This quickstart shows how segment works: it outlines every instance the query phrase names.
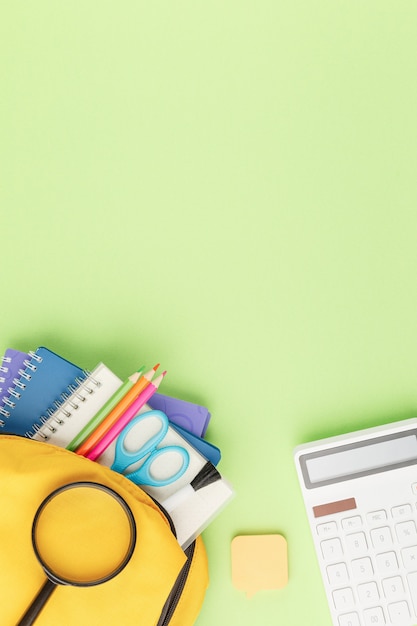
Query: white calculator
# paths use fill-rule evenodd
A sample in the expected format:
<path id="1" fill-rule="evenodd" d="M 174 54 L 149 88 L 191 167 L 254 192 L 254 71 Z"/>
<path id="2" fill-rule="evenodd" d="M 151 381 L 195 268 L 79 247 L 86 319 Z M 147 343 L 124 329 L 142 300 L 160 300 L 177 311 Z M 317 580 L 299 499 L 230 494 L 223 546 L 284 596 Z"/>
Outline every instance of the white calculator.
<path id="1" fill-rule="evenodd" d="M 298 446 L 293 453 L 334 626 L 417 626 L 417 419 L 409 419 L 379 427 L 367 429 Z"/>

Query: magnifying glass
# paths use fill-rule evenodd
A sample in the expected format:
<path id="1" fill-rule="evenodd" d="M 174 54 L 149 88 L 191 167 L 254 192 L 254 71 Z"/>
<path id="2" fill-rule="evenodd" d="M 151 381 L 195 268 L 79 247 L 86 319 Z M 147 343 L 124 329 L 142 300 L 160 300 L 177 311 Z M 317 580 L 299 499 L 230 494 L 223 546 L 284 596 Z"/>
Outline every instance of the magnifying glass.
<path id="1" fill-rule="evenodd" d="M 83 481 L 70 483 L 60 487 L 49 494 L 40 505 L 34 517 L 32 528 L 32 543 L 35 554 L 47 577 L 46 581 L 20 621 L 17 626 L 29 626 L 33 624 L 51 594 L 58 585 L 81 587 L 95 586 L 111 580 L 123 570 L 133 554 L 136 542 L 136 525 L 132 511 L 124 499 L 114 490 L 100 483 Z"/>

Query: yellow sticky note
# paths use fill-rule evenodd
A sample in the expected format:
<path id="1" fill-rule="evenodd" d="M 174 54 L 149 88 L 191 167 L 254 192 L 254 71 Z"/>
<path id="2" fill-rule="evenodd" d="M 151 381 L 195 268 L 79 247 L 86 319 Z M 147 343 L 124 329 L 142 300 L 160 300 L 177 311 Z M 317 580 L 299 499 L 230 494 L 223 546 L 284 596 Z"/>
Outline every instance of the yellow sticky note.
<path id="1" fill-rule="evenodd" d="M 233 585 L 238 589 L 246 592 L 247 596 L 251 597 L 259 591 L 264 590 L 280 589 L 288 583 L 288 566 L 287 543 L 284 537 L 278 534 L 269 534 L 265 535 L 241 535 L 234 538 L 231 545 L 232 577 Z"/>

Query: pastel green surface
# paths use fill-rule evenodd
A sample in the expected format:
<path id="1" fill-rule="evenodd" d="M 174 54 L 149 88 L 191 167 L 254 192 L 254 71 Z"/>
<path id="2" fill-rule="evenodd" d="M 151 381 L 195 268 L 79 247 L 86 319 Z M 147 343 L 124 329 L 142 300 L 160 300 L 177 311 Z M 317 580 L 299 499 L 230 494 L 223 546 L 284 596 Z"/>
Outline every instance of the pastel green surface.
<path id="1" fill-rule="evenodd" d="M 177 2 L 14 0 L 0 8 L 0 53 L 2 96 L 0 100 L 1 337 L 1 346 L 26 350 L 42 344 L 87 368 L 102 360 L 124 379 L 141 362 L 159 362 L 169 373 L 160 391 L 208 406 L 213 415 L 207 435 L 222 451 L 221 470 L 234 486 L 238 495 L 204 534 L 209 556 L 211 584 L 197 625 L 331 626 L 292 459 L 293 446 L 309 440 L 413 416 L 417 413 L 416 355 L 417 101 L 417 5 L 413 0 L 327 1 Z M 289 584 L 282 590 L 260 592 L 251 600 L 231 585 L 230 544 L 234 535 L 278 532 L 288 540 Z"/>

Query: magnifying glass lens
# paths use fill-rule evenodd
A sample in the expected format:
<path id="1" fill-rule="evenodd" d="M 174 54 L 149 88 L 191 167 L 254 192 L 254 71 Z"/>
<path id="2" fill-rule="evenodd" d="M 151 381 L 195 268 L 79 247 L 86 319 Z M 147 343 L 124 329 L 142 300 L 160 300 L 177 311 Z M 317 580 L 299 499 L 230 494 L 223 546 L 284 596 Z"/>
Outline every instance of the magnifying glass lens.
<path id="1" fill-rule="evenodd" d="M 86 585 L 96 584 L 110 578 L 123 567 L 132 547 L 132 532 L 131 521 L 119 500 L 106 490 L 80 485 L 58 492 L 47 501 L 39 513 L 33 532 L 34 547 L 46 572 L 65 584 Z"/>

